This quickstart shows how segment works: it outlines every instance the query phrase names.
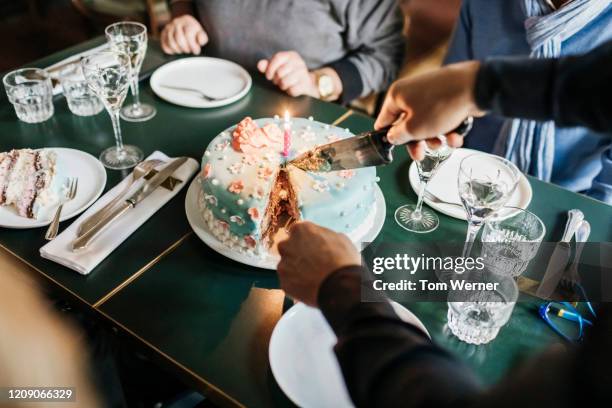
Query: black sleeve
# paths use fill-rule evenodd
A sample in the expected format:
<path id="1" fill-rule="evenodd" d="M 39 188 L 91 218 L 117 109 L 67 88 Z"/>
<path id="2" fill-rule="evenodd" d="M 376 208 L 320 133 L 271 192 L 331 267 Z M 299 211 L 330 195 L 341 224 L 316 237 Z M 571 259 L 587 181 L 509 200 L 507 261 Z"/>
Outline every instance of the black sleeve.
<path id="1" fill-rule="evenodd" d="M 195 8 L 192 0 L 170 0 L 169 4 L 169 8 L 171 12 L 172 18 L 175 18 L 187 14 L 194 16 L 195 14 Z"/>
<path id="2" fill-rule="evenodd" d="M 419 407 L 459 407 L 467 405 L 467 397 L 474 395 L 479 388 L 478 382 L 467 368 L 435 344 L 418 328 L 399 319 L 387 301 L 381 295 L 380 302 L 360 302 L 361 290 L 368 290 L 368 286 L 362 286 L 360 273 L 368 273 L 357 266 L 338 270 L 327 279 L 320 288 L 318 298 L 319 306 L 338 337 L 335 351 L 351 396 L 357 407 L 374 407 L 401 406 L 406 408 Z"/>
<path id="3" fill-rule="evenodd" d="M 476 104 L 482 109 L 492 111 L 503 116 L 537 120 L 553 120 L 560 126 L 584 126 L 600 132 L 611 132 L 612 125 L 612 40 L 586 54 L 579 56 L 570 56 L 558 59 L 534 59 L 510 57 L 490 59 L 484 62 L 478 74 L 475 89 Z"/>

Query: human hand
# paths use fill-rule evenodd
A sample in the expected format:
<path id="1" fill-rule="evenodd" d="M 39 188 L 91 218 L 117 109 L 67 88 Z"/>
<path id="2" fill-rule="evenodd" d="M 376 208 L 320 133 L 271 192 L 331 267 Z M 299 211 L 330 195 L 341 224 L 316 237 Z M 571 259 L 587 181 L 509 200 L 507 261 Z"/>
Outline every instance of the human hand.
<path id="1" fill-rule="evenodd" d="M 427 142 L 433 149 L 440 143 L 436 135 L 447 134 L 447 144 L 453 147 L 461 147 L 464 138 L 452 132 L 467 116 L 480 116 L 484 113 L 479 111 L 475 103 L 473 94 L 477 72 L 480 66 L 479 62 L 472 61 L 450 65 L 425 74 L 397 81 L 391 86 L 374 127 L 379 129 L 389 125 L 393 125 L 388 134 L 389 142 L 396 144 L 408 144 L 408 150 L 413 159 L 422 160 Z"/>
<path id="2" fill-rule="evenodd" d="M 161 34 L 161 45 L 164 52 L 168 54 L 200 54 L 202 48 L 208 41 L 208 36 L 197 19 L 190 15 L 186 14 L 172 20 L 164 28 Z"/>
<path id="3" fill-rule="evenodd" d="M 276 53 L 269 59 L 262 59 L 257 64 L 258 70 L 283 91 L 292 96 L 308 95 L 316 98 L 320 98 L 315 75 L 309 71 L 303 58 L 295 51 L 282 51 Z"/>
<path id="4" fill-rule="evenodd" d="M 300 222 L 293 225 L 290 230 L 288 239 L 279 243 L 278 248 L 281 258 L 277 270 L 280 281 L 281 287 L 289 296 L 308 305 L 316 307 L 319 288 L 325 279 L 333 272 L 343 267 L 361 264 L 361 257 L 354 245 L 347 236 L 309 222 Z"/>

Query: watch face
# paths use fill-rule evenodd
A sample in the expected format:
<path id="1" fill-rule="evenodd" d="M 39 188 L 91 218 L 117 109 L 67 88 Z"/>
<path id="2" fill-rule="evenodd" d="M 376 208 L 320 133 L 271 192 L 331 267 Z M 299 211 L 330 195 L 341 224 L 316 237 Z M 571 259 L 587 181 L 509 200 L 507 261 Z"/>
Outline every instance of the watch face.
<path id="1" fill-rule="evenodd" d="M 318 89 L 320 94 L 322 98 L 326 98 L 332 94 L 334 90 L 333 81 L 331 77 L 327 75 L 321 75 L 318 79 Z"/>

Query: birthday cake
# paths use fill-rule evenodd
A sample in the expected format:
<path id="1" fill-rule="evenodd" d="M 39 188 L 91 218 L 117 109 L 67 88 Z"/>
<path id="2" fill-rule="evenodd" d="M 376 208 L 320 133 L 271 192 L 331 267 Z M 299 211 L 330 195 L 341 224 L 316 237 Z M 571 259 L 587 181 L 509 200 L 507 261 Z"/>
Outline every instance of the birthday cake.
<path id="1" fill-rule="evenodd" d="M 58 203 L 60 190 L 62 185 L 57 169 L 58 165 L 56 155 L 52 150 L 42 150 L 20 149 L 0 153 L 0 205 L 13 207 L 19 216 L 35 219 L 46 213 L 49 208 L 54 206 Z"/>
<path id="2" fill-rule="evenodd" d="M 316 146 L 352 136 L 349 130 L 317 122 L 312 119 L 296 118 L 284 120 L 277 117 L 253 120 L 247 117 L 238 124 L 225 130 L 212 141 L 204 153 L 199 181 L 201 188 L 199 207 L 210 231 L 220 240 L 233 249 L 261 254 L 267 253 L 276 232 L 281 228 L 285 229 L 298 220 L 306 220 L 345 234 L 355 241 L 361 238 L 373 225 L 375 213 L 375 190 L 377 178 L 375 168 L 367 168 L 324 173 L 305 172 L 289 163 L 292 158 Z"/>

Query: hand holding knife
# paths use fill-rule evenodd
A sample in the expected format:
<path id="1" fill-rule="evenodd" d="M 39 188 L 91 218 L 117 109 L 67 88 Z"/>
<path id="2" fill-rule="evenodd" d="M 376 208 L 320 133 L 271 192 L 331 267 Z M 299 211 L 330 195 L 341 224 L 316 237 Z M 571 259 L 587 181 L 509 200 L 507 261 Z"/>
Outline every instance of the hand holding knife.
<path id="1" fill-rule="evenodd" d="M 336 171 L 389 164 L 393 159 L 393 150 L 396 145 L 389 142 L 387 138 L 387 133 L 391 127 L 386 127 L 377 131 L 367 132 L 348 138 L 317 147 L 293 159 L 290 164 L 307 171 L 322 172 Z M 473 126 L 473 117 L 468 117 L 454 132 L 462 136 L 467 135 Z"/>
<path id="2" fill-rule="evenodd" d="M 101 232 L 113 221 L 118 218 L 146 198 L 177 170 L 181 165 L 187 161 L 187 157 L 181 157 L 174 160 L 163 168 L 153 177 L 145 183 L 132 195 L 109 213 L 94 226 L 72 242 L 72 247 L 73 251 L 83 249 Z"/>

